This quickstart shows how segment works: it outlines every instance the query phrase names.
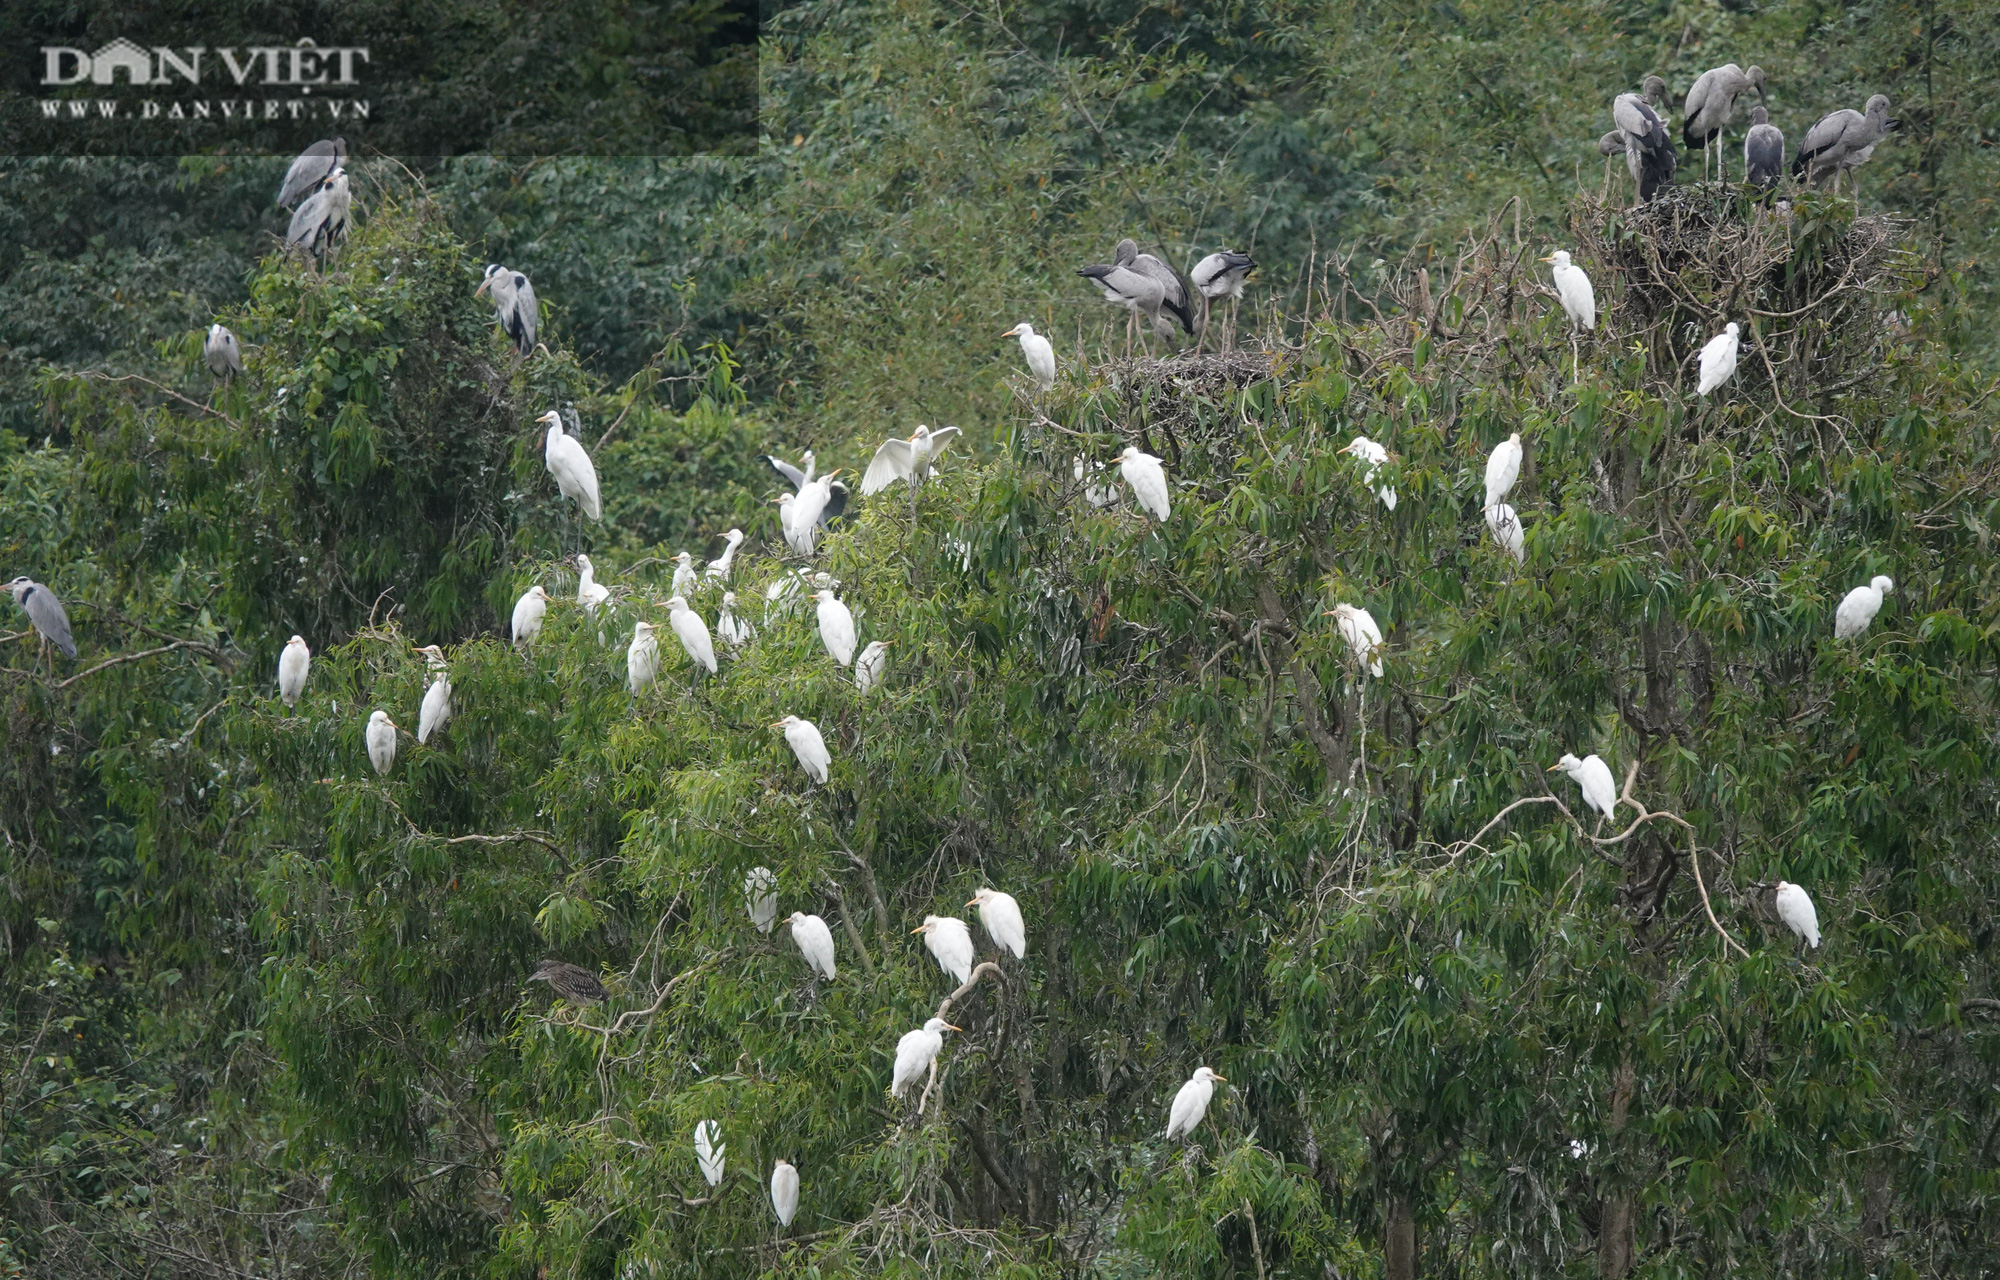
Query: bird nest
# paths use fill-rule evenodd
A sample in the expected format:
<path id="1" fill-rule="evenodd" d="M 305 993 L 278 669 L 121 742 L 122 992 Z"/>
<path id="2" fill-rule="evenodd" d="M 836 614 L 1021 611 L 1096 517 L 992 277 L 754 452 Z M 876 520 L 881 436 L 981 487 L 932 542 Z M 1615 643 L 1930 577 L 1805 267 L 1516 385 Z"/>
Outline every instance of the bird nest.
<path id="1" fill-rule="evenodd" d="M 1185 353 L 1161 359 L 1139 357 L 1106 361 L 1094 366 L 1091 397 L 1110 425 L 1120 435 L 1179 467 L 1192 461 L 1188 453 L 1207 454 L 1210 467 L 1233 469 L 1244 410 L 1241 394 L 1258 384 L 1275 382 L 1277 368 L 1275 352 L 1262 348 L 1212 353 Z"/>

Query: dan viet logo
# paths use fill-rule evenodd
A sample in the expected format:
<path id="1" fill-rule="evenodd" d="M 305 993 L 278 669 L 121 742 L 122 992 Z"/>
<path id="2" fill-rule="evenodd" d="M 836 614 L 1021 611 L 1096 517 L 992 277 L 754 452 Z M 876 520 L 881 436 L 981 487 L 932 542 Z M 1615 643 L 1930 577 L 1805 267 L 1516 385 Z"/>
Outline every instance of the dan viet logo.
<path id="1" fill-rule="evenodd" d="M 121 36 L 93 52 L 66 46 L 42 46 L 43 72 L 40 83 L 46 87 L 129 85 L 167 91 L 204 86 L 243 91 L 243 97 L 144 99 L 72 97 L 41 99 L 44 119 L 207 119 L 232 120 L 367 119 L 369 101 L 347 95 L 346 87 L 358 85 L 361 69 L 371 60 L 368 47 L 320 47 L 308 38 L 289 45 L 208 48 L 204 46 L 154 46 L 148 50 Z"/>

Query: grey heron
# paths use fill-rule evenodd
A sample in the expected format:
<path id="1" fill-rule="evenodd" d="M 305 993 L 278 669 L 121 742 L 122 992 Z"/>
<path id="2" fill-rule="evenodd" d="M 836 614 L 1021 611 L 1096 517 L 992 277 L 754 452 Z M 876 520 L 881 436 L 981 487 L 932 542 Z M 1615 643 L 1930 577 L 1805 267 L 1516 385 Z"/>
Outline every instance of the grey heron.
<path id="1" fill-rule="evenodd" d="M 346 233 L 352 201 L 349 179 L 344 169 L 336 167 L 298 208 L 291 219 L 286 236 L 288 246 L 302 250 L 322 262 Z"/>
<path id="2" fill-rule="evenodd" d="M 1837 195 L 1840 175 L 1868 161 L 1875 145 L 1900 126 L 1900 121 L 1889 118 L 1890 102 L 1886 96 L 1878 94 L 1868 98 L 1864 112 L 1842 109 L 1828 114 L 1813 125 L 1799 146 L 1792 167 L 1793 176 L 1804 176 L 1808 181 L 1821 182 L 1831 175 Z"/>
<path id="3" fill-rule="evenodd" d="M 77 653 L 69 621 L 62 603 L 49 589 L 25 576 L 19 576 L 7 586 L 17 606 L 25 612 L 44 645 L 52 645 L 74 660 Z"/>
<path id="4" fill-rule="evenodd" d="M 1736 97 L 1753 88 L 1762 99 L 1766 74 L 1755 64 L 1746 70 L 1731 62 L 1703 72 L 1689 89 L 1683 104 L 1683 137 L 1689 152 L 1699 150 L 1703 153 L 1705 178 L 1710 147 L 1715 148 L 1718 176 L 1726 180 L 1726 153 L 1716 141 L 1732 118 Z"/>
<path id="5" fill-rule="evenodd" d="M 1746 181 L 1753 186 L 1773 187 L 1784 172 L 1785 137 L 1782 132 L 1768 122 L 1768 110 L 1761 104 L 1751 110 L 1751 126 L 1746 133 L 1743 147 Z"/>
<path id="6" fill-rule="evenodd" d="M 1129 269 L 1158 281 L 1162 288 L 1162 313 L 1155 317 L 1155 331 L 1163 338 L 1171 337 L 1171 326 L 1166 317 L 1178 320 L 1183 330 L 1191 337 L 1198 335 L 1205 323 L 1205 298 L 1198 310 L 1193 292 L 1181 274 L 1163 260 L 1149 253 L 1138 253 L 1132 259 Z"/>
<path id="7" fill-rule="evenodd" d="M 281 184 L 276 203 L 280 207 L 292 208 L 314 190 L 337 168 L 341 165 L 349 152 L 344 137 L 314 142 L 292 161 Z"/>
<path id="8" fill-rule="evenodd" d="M 1613 119 L 1617 129 L 1624 137 L 1628 169 L 1634 180 L 1640 202 L 1650 201 L 1672 180 L 1677 162 L 1666 126 L 1657 108 L 1665 94 L 1665 81 L 1656 75 L 1647 77 L 1639 94 L 1621 94 L 1613 102 Z"/>
<path id="9" fill-rule="evenodd" d="M 1122 241 L 1113 262 L 1086 265 L 1077 272 L 1096 285 L 1108 302 L 1126 308 L 1128 312 L 1127 351 L 1129 355 L 1131 342 L 1131 321 L 1142 317 L 1155 332 L 1164 338 L 1171 334 L 1171 322 L 1164 319 L 1161 314 L 1166 298 L 1166 285 L 1153 275 L 1136 269 L 1137 248 L 1129 241 Z M 1130 257 L 1122 256 L 1128 245 L 1133 248 Z"/>
<path id="10" fill-rule="evenodd" d="M 524 357 L 531 353 L 536 345 L 538 329 L 538 301 L 532 284 L 526 275 L 496 263 L 486 266 L 483 280 L 475 291 L 475 297 L 490 292 L 495 309 L 496 321 L 513 341 L 519 355 Z"/>
<path id="11" fill-rule="evenodd" d="M 1037 333 L 1029 322 L 1023 321 L 999 336 L 1018 338 L 1026 362 L 1039 388 L 1045 392 L 1051 389 L 1056 378 L 1057 366 L 1053 347 L 1048 338 Z"/>
<path id="12" fill-rule="evenodd" d="M 1726 325 L 1723 333 L 1710 340 L 1701 351 L 1699 358 L 1699 370 L 1698 395 L 1705 397 L 1731 379 L 1736 371 L 1740 342 L 1740 327 L 1736 322 L 1731 322 Z"/>
<path id="13" fill-rule="evenodd" d="M 816 478 L 816 460 L 813 451 L 807 450 L 802 456 L 803 467 L 796 466 L 774 455 L 762 455 L 764 462 L 797 491 Z M 818 518 L 819 526 L 829 528 L 843 516 L 851 493 L 845 482 L 832 481 L 829 476 L 826 502 Z"/>
<path id="14" fill-rule="evenodd" d="M 244 369 L 239 342 L 232 331 L 220 323 L 213 323 L 209 329 L 204 345 L 204 357 L 207 365 L 214 376 L 225 379 L 232 374 L 242 375 Z"/>
<path id="15" fill-rule="evenodd" d="M 961 431 L 957 426 L 949 426 L 933 429 L 921 424 L 908 439 L 890 439 L 880 444 L 863 477 L 861 489 L 863 496 L 873 495 L 900 478 L 910 485 L 913 507 L 916 489 L 927 479 L 934 462 Z"/>
<path id="16" fill-rule="evenodd" d="M 1199 260 L 1190 272 L 1190 281 L 1203 299 L 1204 313 L 1208 306 L 1221 299 L 1228 298 L 1231 304 L 1230 320 L 1227 331 L 1227 345 L 1233 345 L 1236 309 L 1242 296 L 1247 276 L 1256 264 L 1247 254 L 1222 249 Z"/>
<path id="17" fill-rule="evenodd" d="M 553 409 L 536 420 L 548 427 L 545 445 L 545 464 L 563 496 L 572 499 L 589 519 L 601 522 L 602 508 L 598 480 L 593 464 L 580 442 L 565 433 L 560 414 Z"/>

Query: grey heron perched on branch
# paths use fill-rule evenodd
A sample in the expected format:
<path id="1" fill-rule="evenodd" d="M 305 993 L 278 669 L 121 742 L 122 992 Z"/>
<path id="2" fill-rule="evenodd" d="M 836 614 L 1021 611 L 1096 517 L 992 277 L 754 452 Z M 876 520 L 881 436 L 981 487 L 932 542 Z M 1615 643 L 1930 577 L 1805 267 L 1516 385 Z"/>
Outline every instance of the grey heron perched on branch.
<path id="1" fill-rule="evenodd" d="M 816 459 L 813 451 L 807 449 L 801 459 L 803 466 L 796 466 L 774 455 L 762 455 L 763 461 L 798 492 L 816 478 Z M 829 475 L 827 486 L 827 500 L 818 517 L 817 524 L 821 527 L 830 527 L 843 516 L 850 497 L 850 491 L 847 483 L 835 481 Z"/>
<path id="2" fill-rule="evenodd" d="M 1690 88 L 1684 101 L 1683 137 L 1689 151 L 1703 152 L 1705 178 L 1710 148 L 1715 150 L 1719 177 L 1726 179 L 1725 152 L 1716 142 L 1732 117 L 1736 98 L 1753 88 L 1762 100 L 1764 94 L 1765 74 L 1761 67 L 1753 65 L 1747 71 L 1732 62 L 1704 72 Z"/>
<path id="3" fill-rule="evenodd" d="M 17 606 L 25 612 L 44 645 L 52 645 L 74 660 L 77 653 L 69 621 L 62 603 L 47 587 L 24 576 L 19 576 L 7 586 Z"/>
<path id="4" fill-rule="evenodd" d="M 1256 267 L 1254 262 L 1247 254 L 1223 250 L 1208 255 L 1195 264 L 1190 274 L 1191 282 L 1203 300 L 1204 316 L 1211 304 L 1225 297 L 1231 301 L 1230 321 L 1227 330 L 1228 345 L 1233 345 L 1236 309 L 1240 303 L 1247 275 Z"/>
<path id="5" fill-rule="evenodd" d="M 204 360 L 214 376 L 226 379 L 232 374 L 241 375 L 244 371 L 239 341 L 232 331 L 220 323 L 213 323 L 209 329 L 204 345 Z"/>
<path id="6" fill-rule="evenodd" d="M 1639 94 L 1620 94 L 1613 102 L 1613 122 L 1624 138 L 1628 169 L 1636 185 L 1640 202 L 1650 201 L 1672 180 L 1677 163 L 1665 124 L 1657 108 L 1665 96 L 1665 81 L 1657 75 L 1647 77 Z"/>
<path id="7" fill-rule="evenodd" d="M 1828 114 L 1813 125 L 1799 146 L 1792 167 L 1793 174 L 1817 183 L 1831 176 L 1838 195 L 1840 175 L 1857 167 L 1871 158 L 1874 146 L 1900 126 L 1900 121 L 1889 117 L 1890 100 L 1878 93 L 1868 99 L 1864 112 L 1842 109 Z"/>
<path id="8" fill-rule="evenodd" d="M 1768 110 L 1760 104 L 1752 109 L 1751 126 L 1746 133 L 1743 147 L 1746 181 L 1753 186 L 1768 188 L 1776 184 L 1784 170 L 1785 138 L 1783 132 L 1768 122 Z"/>
<path id="9" fill-rule="evenodd" d="M 276 203 L 280 207 L 290 208 L 298 204 L 343 163 L 349 151 L 344 137 L 314 142 L 292 161 L 281 184 Z"/>
<path id="10" fill-rule="evenodd" d="M 525 274 L 496 263 L 488 265 L 474 296 L 490 293 L 495 309 L 496 320 L 514 343 L 518 354 L 524 357 L 531 353 L 536 345 L 538 329 L 538 301 L 532 284 Z"/>
<path id="11" fill-rule="evenodd" d="M 351 211 L 352 199 L 348 176 L 343 168 L 335 167 L 327 177 L 298 208 L 291 219 L 286 236 L 287 245 L 312 255 L 322 263 L 338 242 L 345 236 Z"/>

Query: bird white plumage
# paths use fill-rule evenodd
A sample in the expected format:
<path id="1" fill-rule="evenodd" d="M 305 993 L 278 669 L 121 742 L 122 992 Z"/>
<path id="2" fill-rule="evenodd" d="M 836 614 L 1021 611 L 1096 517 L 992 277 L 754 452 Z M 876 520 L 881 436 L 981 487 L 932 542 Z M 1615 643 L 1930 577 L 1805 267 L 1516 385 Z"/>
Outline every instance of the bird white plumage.
<path id="1" fill-rule="evenodd" d="M 1797 884 L 1781 880 L 1777 884 L 1773 903 L 1781 921 L 1814 950 L 1820 945 L 1820 933 L 1816 907 L 1807 891 Z"/>
<path id="2" fill-rule="evenodd" d="M 517 601 L 512 613 L 511 622 L 512 642 L 517 646 L 529 644 L 535 639 L 541 629 L 547 612 L 548 598 L 545 589 L 538 584 L 529 588 Z"/>
<path id="3" fill-rule="evenodd" d="M 579 582 L 577 599 L 587 615 L 594 616 L 596 610 L 610 595 L 609 589 L 596 581 L 593 563 L 588 555 L 580 554 L 576 557 L 579 569 Z"/>
<path id="4" fill-rule="evenodd" d="M 725 1156 L 726 1146 L 722 1141 L 719 1123 L 710 1119 L 699 1122 L 695 1127 L 693 1139 L 699 1168 L 704 1179 L 711 1188 L 719 1187 L 724 1176 L 726 1164 Z"/>
<path id="5" fill-rule="evenodd" d="M 441 648 L 433 644 L 417 650 L 426 657 L 428 667 L 436 675 L 426 692 L 421 704 L 417 739 L 420 744 L 426 743 L 434 734 L 442 731 L 452 715 L 451 695 L 452 690 L 448 674 L 448 667 Z"/>
<path id="6" fill-rule="evenodd" d="M 923 934 L 925 945 L 945 973 L 961 984 L 969 979 L 976 957 L 976 951 L 967 923 L 957 918 L 927 915 L 920 926 L 911 932 Z"/>
<path id="7" fill-rule="evenodd" d="M 1837 639 L 1851 638 L 1864 632 L 1882 607 L 1886 595 L 1894 590 L 1894 581 L 1887 576 L 1877 575 L 1866 585 L 1857 587 L 1848 592 L 1837 607 L 1835 617 L 1835 635 Z"/>
<path id="8" fill-rule="evenodd" d="M 1343 451 L 1362 460 L 1364 464 L 1363 483 L 1372 486 L 1380 469 L 1388 460 L 1388 451 L 1383 445 L 1364 435 L 1355 438 Z M 1384 485 L 1376 488 L 1377 495 L 1387 510 L 1393 511 L 1397 504 L 1397 494 L 1392 487 Z"/>
<path id="9" fill-rule="evenodd" d="M 558 411 L 551 410 L 536 420 L 548 426 L 545 448 L 545 462 L 548 472 L 556 481 L 561 494 L 576 502 L 585 515 L 593 521 L 602 521 L 602 511 L 598 478 L 593 464 L 581 443 L 565 433 Z"/>
<path id="10" fill-rule="evenodd" d="M 1710 340 L 1703 348 L 1699 357 L 1698 395 L 1705 397 L 1728 381 L 1736 370 L 1740 345 L 1739 338 L 1740 328 L 1737 323 L 1731 322 L 1726 325 L 1723 333 Z"/>
<path id="11" fill-rule="evenodd" d="M 1519 562 L 1524 561 L 1525 555 L 1524 530 L 1517 513 L 1511 505 L 1502 502 L 1489 505 L 1484 512 L 1485 520 L 1497 543 Z"/>
<path id="12" fill-rule="evenodd" d="M 1573 264 L 1567 251 L 1558 250 L 1543 261 L 1552 262 L 1552 275 L 1561 304 L 1575 327 L 1585 330 L 1594 330 L 1596 314 L 1594 288 L 1586 272 Z"/>
<path id="13" fill-rule="evenodd" d="M 1029 321 L 1022 321 L 1001 336 L 1018 338 L 1024 357 L 1035 380 L 1042 391 L 1052 388 L 1057 372 L 1056 360 L 1052 345 L 1046 337 L 1036 333 Z"/>
<path id="14" fill-rule="evenodd" d="M 826 783 L 829 774 L 830 756 L 820 732 L 814 723 L 792 715 L 788 715 L 770 727 L 780 728 L 803 769 L 818 783 Z"/>
<path id="15" fill-rule="evenodd" d="M 734 592 L 725 592 L 720 606 L 715 632 L 731 649 L 740 648 L 755 636 L 755 627 L 745 619 L 740 618 L 735 612 L 737 600 Z"/>
<path id="16" fill-rule="evenodd" d="M 1118 458 L 1120 473 L 1133 492 L 1141 507 L 1155 518 L 1163 522 L 1169 518 L 1171 510 L 1170 494 L 1161 459 L 1142 451 L 1136 446 L 1128 445 Z"/>
<path id="17" fill-rule="evenodd" d="M 704 572 L 707 577 L 715 579 L 726 584 L 730 579 L 735 555 L 745 536 L 741 529 L 733 528 L 725 533 L 726 546 L 721 556 L 708 562 Z"/>
<path id="18" fill-rule="evenodd" d="M 396 753 L 396 742 L 397 728 L 386 712 L 378 709 L 371 713 L 364 734 L 365 743 L 368 756 L 378 775 L 386 775 L 392 767 Z"/>
<path id="19" fill-rule="evenodd" d="M 1000 947 L 1011 952 L 1018 958 L 1024 958 L 1027 944 L 1024 919 L 1017 900 L 1010 894 L 982 887 L 966 905 L 977 908 L 981 921 L 989 935 Z"/>
<path id="20" fill-rule="evenodd" d="M 800 1192 L 800 1180 L 796 1168 L 785 1159 L 779 1158 L 774 1164 L 770 1190 L 773 1209 L 782 1227 L 788 1228 L 796 1215 Z"/>
<path id="21" fill-rule="evenodd" d="M 1368 609 L 1340 602 L 1328 614 L 1335 617 L 1339 631 L 1348 644 L 1357 662 L 1376 678 L 1381 678 L 1384 673 L 1382 654 L 1384 646 L 1383 634 Z"/>
<path id="22" fill-rule="evenodd" d="M 776 921 L 777 897 L 777 877 L 768 867 L 756 866 L 747 874 L 745 884 L 746 907 L 754 927 L 763 933 L 769 933 Z"/>
<path id="23" fill-rule="evenodd" d="M 1485 471 L 1485 498 L 1483 506 L 1489 508 L 1500 502 L 1508 495 L 1518 479 L 1523 464 L 1524 452 L 1520 432 L 1515 432 L 1493 449 L 1489 456 Z"/>
<path id="24" fill-rule="evenodd" d="M 1189 1080 L 1178 1091 L 1171 1106 L 1165 1138 L 1169 1141 L 1190 1135 L 1204 1117 L 1214 1091 L 1214 1082 L 1221 1081 L 1226 1082 L 1226 1078 L 1204 1066 L 1196 1069 Z"/>
<path id="25" fill-rule="evenodd" d="M 204 344 L 204 358 L 212 373 L 218 377 L 225 377 L 232 373 L 241 375 L 244 369 L 239 342 L 232 331 L 218 322 L 211 325 Z"/>
<path id="26" fill-rule="evenodd" d="M 281 654 L 278 667 L 278 683 L 280 696 L 288 707 L 295 707 L 303 692 L 309 672 L 311 655 L 310 649 L 301 636 L 295 634 L 290 638 Z"/>
<path id="27" fill-rule="evenodd" d="M 676 594 L 667 601 L 672 629 L 691 660 L 714 675 L 718 668 L 711 634 L 705 622 L 698 613 L 688 606 L 684 598 Z"/>
<path id="28" fill-rule="evenodd" d="M 815 592 L 814 597 L 818 601 L 817 614 L 819 634 L 828 653 L 843 667 L 852 666 L 856 641 L 856 626 L 852 611 L 840 601 L 832 590 L 823 589 Z"/>
<path id="29" fill-rule="evenodd" d="M 878 448 L 863 476 L 862 495 L 868 496 L 880 491 L 897 479 L 906 480 L 914 490 L 926 479 L 935 461 L 959 432 L 957 427 L 930 428 L 921 424 L 909 438 L 885 440 Z"/>
<path id="30" fill-rule="evenodd" d="M 928 1072 L 943 1045 L 943 1030 L 960 1031 L 960 1028 L 934 1017 L 928 1020 L 921 1028 L 904 1034 L 897 1043 L 890 1093 L 901 1098 L 908 1089 Z"/>
<path id="31" fill-rule="evenodd" d="M 673 576 L 671 594 L 681 596 L 691 594 L 698 581 L 698 574 L 694 567 L 691 553 L 681 549 L 675 556 L 676 567 Z"/>
<path id="32" fill-rule="evenodd" d="M 788 919 L 794 939 L 810 968 L 829 981 L 836 978 L 835 952 L 833 938 L 829 927 L 821 916 L 795 911 Z"/>
<path id="33" fill-rule="evenodd" d="M 1587 807 L 1608 818 L 1613 818 L 1617 799 L 1616 785 L 1611 770 L 1604 760 L 1594 753 L 1580 760 L 1572 754 L 1565 753 L 1548 771 L 1561 770 L 1579 785 Z"/>
<path id="34" fill-rule="evenodd" d="M 653 623 L 641 621 L 635 624 L 627 655 L 628 689 L 635 697 L 655 685 L 660 667 L 658 643 Z"/>
<path id="35" fill-rule="evenodd" d="M 858 690 L 864 695 L 880 683 L 886 668 L 887 647 L 894 641 L 878 641 L 872 642 L 864 648 L 854 663 L 854 678 Z"/>

